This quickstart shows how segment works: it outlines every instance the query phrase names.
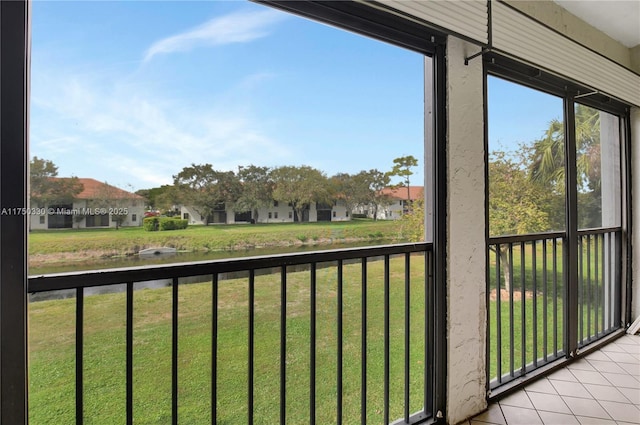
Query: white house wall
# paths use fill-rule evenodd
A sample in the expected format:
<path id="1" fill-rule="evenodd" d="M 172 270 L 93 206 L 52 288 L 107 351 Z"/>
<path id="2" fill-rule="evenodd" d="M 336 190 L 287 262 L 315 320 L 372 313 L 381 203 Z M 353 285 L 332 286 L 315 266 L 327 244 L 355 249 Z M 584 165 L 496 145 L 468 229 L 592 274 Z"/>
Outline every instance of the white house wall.
<path id="1" fill-rule="evenodd" d="M 127 216 L 120 226 L 123 227 L 130 227 L 141 226 L 144 218 L 145 208 L 144 203 L 140 200 L 131 200 L 128 202 L 122 201 L 110 208 L 127 208 Z M 35 230 L 45 230 L 49 228 L 49 213 L 41 215 L 30 215 L 30 229 Z M 77 200 L 72 203 L 72 210 L 79 211 L 92 207 L 91 203 L 86 200 Z M 81 218 L 80 221 L 73 220 L 73 228 L 87 228 L 86 223 L 86 218 Z M 109 227 L 116 228 L 116 223 L 109 218 Z M 42 209 L 47 210 L 48 206 L 46 204 Z M 41 216 L 45 218 L 41 224 Z M 93 229 L 98 227 L 89 227 Z"/>
<path id="2" fill-rule="evenodd" d="M 278 203 L 278 206 L 265 207 L 258 209 L 258 216 L 257 223 L 285 223 L 294 221 L 294 216 L 293 209 L 285 203 Z M 269 218 L 269 214 L 271 214 L 271 218 Z"/>
<path id="3" fill-rule="evenodd" d="M 252 218 L 258 223 L 290 223 L 294 222 L 295 214 L 293 208 L 285 203 L 280 203 L 276 206 L 264 207 L 258 209 L 258 213 L 257 220 L 252 211 Z M 188 206 L 180 206 L 180 216 L 184 218 L 186 213 L 189 217 L 189 225 L 206 225 L 206 218 L 201 215 L 194 207 Z M 347 214 L 347 210 L 343 203 L 339 202 L 331 208 L 331 221 L 346 221 L 351 219 L 351 214 Z M 309 209 L 309 222 L 317 222 L 317 212 L 315 203 L 312 203 Z M 226 209 L 227 219 L 226 224 L 235 224 L 235 213 L 231 207 Z"/>
<path id="4" fill-rule="evenodd" d="M 343 201 L 338 201 L 332 208 L 332 221 L 347 221 L 351 220 L 351 213 L 347 214 L 347 209 Z"/>

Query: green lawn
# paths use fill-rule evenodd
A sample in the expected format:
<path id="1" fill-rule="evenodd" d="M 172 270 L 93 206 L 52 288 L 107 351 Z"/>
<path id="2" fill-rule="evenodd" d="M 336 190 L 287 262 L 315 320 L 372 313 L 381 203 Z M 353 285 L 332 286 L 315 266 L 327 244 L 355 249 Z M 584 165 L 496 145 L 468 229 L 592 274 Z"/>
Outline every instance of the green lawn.
<path id="1" fill-rule="evenodd" d="M 74 300 L 41 301 L 30 305 L 30 423 L 72 423 L 74 414 Z M 548 275 L 546 293 L 543 282 L 542 246 L 537 244 L 536 285 L 533 280 L 532 246 L 528 244 L 523 269 L 519 248 L 514 249 L 514 292 L 521 293 L 520 284 L 524 282 L 526 293 L 524 321 L 521 300 L 513 301 L 513 330 L 509 324 L 510 301 L 503 297 L 500 304 L 502 373 L 507 373 L 512 365 L 517 374 L 525 351 L 525 365 L 543 356 L 546 329 L 547 354 L 563 350 L 562 261 L 557 262 L 558 277 L 555 296 L 552 278 Z M 120 293 L 87 297 L 85 301 L 85 422 L 89 424 L 123 423 L 125 411 L 125 296 Z M 134 416 L 137 424 L 165 424 L 171 413 L 171 293 L 169 288 L 136 291 L 134 321 Z M 211 283 L 180 285 L 179 417 L 181 423 L 210 423 L 211 363 Z M 247 398 L 248 282 L 246 278 L 221 281 L 219 293 L 218 371 L 218 424 L 246 422 Z M 279 413 L 280 275 L 261 275 L 256 278 L 255 306 L 255 401 L 253 407 L 257 423 L 277 423 Z M 287 291 L 287 420 L 291 423 L 307 423 L 309 414 L 309 338 L 310 316 L 309 271 L 289 272 Z M 335 405 L 337 284 L 335 267 L 319 268 L 317 276 L 317 423 L 335 423 Z M 346 265 L 344 272 L 344 423 L 360 423 L 361 265 Z M 383 262 L 369 263 L 367 327 L 368 349 L 367 422 L 376 423 L 382 420 L 383 390 Z M 401 416 L 403 407 L 404 309 L 403 259 L 394 257 L 391 262 L 391 419 Z M 413 259 L 411 277 L 411 399 L 410 412 L 421 410 L 424 373 L 424 263 L 418 256 Z M 236 236 L 243 231 L 292 230 L 292 234 L 328 232 L 376 232 L 385 226 L 392 230 L 393 222 L 362 222 L 355 225 L 333 225 L 215 226 L 186 229 L 202 240 L 227 232 Z M 497 371 L 497 300 L 489 304 L 490 335 L 489 346 L 490 378 L 495 378 Z M 116 231 L 76 231 L 67 234 L 94 243 L 102 235 L 134 238 L 144 232 L 140 229 Z M 585 325 L 591 323 L 585 334 L 595 332 L 595 314 L 602 318 L 602 306 L 584 297 L 582 312 Z M 584 293 L 595 294 L 603 290 L 601 281 Z M 547 270 L 551 269 L 552 249 L 547 248 Z M 33 233 L 45 240 L 58 232 Z M 496 289 L 495 271 L 490 278 L 490 289 Z M 493 253 L 489 262 L 493 269 L 496 257 Z M 534 293 L 537 320 L 533 321 Z M 533 342 L 533 329 L 537 329 L 537 342 Z M 510 362 L 511 348 L 513 352 L 513 366 Z"/>
<path id="2" fill-rule="evenodd" d="M 194 226 L 181 230 L 151 232 L 145 231 L 142 227 L 114 229 L 66 229 L 29 232 L 29 255 L 89 252 L 100 252 L 113 255 L 123 255 L 135 253 L 144 248 L 160 246 L 174 247 L 180 250 L 197 251 L 240 249 L 251 247 L 277 246 L 349 240 L 396 240 L 401 237 L 398 221 L 382 220 L 355 219 L 347 222 L 281 223 L 247 225 L 249 224 Z"/>
<path id="3" fill-rule="evenodd" d="M 546 341 L 546 354 L 551 357 L 564 349 L 564 322 L 565 308 L 563 303 L 564 293 L 562 248 L 558 245 L 556 255 L 556 278 L 554 282 L 552 244 L 548 241 L 546 252 L 546 281 L 545 283 L 544 253 L 542 243 L 535 244 L 535 278 L 534 280 L 533 244 L 525 244 L 524 264 L 520 245 L 515 246 L 513 250 L 513 276 L 512 283 L 516 297 L 513 303 L 513 330 L 510 323 L 511 308 L 508 295 L 502 295 L 499 313 L 497 300 L 491 301 L 489 307 L 490 336 L 489 343 L 490 380 L 497 377 L 498 330 L 497 319 L 499 315 L 501 320 L 501 373 L 506 374 L 512 366 L 517 376 L 523 364 L 522 355 L 523 349 L 525 354 L 524 365 L 544 358 Z M 580 302 L 577 310 L 582 317 L 582 326 L 578 331 L 585 339 L 602 331 L 603 295 L 604 288 L 602 280 L 603 260 L 601 256 L 596 264 L 595 257 L 591 257 L 591 264 L 586 263 L 586 254 L 587 248 L 583 246 L 583 284 L 579 291 Z M 490 278 L 489 289 L 495 293 L 497 281 L 496 274 L 496 252 L 490 252 Z M 522 309 L 523 304 L 520 300 L 523 284 L 525 289 L 524 318 Z M 500 275 L 501 288 L 505 289 L 504 273 Z M 513 348 L 513 364 L 510 357 Z M 534 329 L 537 334 L 534 344 Z M 522 339 L 523 331 L 525 336 L 524 345 Z M 596 275 L 600 276 L 598 280 L 594 279 Z M 510 342 L 513 331 L 513 343 Z M 507 267 L 502 262 L 501 267 Z"/>
<path id="4" fill-rule="evenodd" d="M 30 424 L 74 423 L 74 300 L 40 301 L 30 305 Z M 123 424 L 125 412 L 125 296 L 120 293 L 85 297 L 85 424 Z M 134 334 L 134 415 L 136 424 L 167 424 L 171 414 L 171 339 L 171 288 L 135 291 Z M 194 424 L 210 422 L 211 359 L 211 283 L 180 285 L 179 306 L 179 423 Z M 219 292 L 218 373 L 218 424 L 246 423 L 248 288 L 248 279 L 221 280 Z M 277 422 L 279 413 L 280 275 L 256 276 L 255 297 L 255 423 L 271 424 Z M 288 273 L 287 300 L 287 422 L 307 423 L 309 413 L 309 271 Z M 334 423 L 336 410 L 336 348 L 337 280 L 335 267 L 317 269 L 317 423 Z M 344 424 L 360 423 L 361 266 L 355 264 L 344 267 Z M 382 421 L 383 391 L 383 261 L 369 262 L 368 272 L 367 323 L 368 353 L 367 423 L 378 423 Z M 404 314 L 404 258 L 391 259 L 390 321 L 391 337 L 391 418 L 402 416 L 403 402 Z M 424 366 L 424 259 L 414 255 L 411 270 L 411 396 L 410 411 L 421 410 Z"/>

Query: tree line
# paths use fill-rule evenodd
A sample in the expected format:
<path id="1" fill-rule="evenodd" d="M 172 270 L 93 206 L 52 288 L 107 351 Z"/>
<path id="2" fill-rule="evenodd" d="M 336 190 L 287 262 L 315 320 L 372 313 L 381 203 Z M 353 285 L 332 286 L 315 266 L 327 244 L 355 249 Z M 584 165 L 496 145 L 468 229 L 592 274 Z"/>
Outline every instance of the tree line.
<path id="1" fill-rule="evenodd" d="M 383 173 L 377 169 L 363 170 L 355 174 L 339 173 L 329 177 L 322 171 L 307 165 L 271 167 L 251 165 L 238 167 L 237 171 L 216 170 L 211 164 L 191 164 L 173 176 L 173 184 L 149 189 L 137 190 L 137 194 L 143 196 L 151 209 L 169 212 L 177 205 L 190 205 L 203 217 L 207 217 L 224 206 L 229 206 L 236 212 L 252 211 L 254 220 L 258 219 L 260 209 L 272 206 L 274 201 L 288 204 L 295 210 L 298 221 L 302 218 L 303 212 L 311 203 L 330 204 L 340 200 L 350 212 L 360 206 L 373 206 L 375 218 L 378 207 L 390 204 L 393 200 L 381 190 L 388 187 L 409 186 L 413 168 L 418 165 L 417 159 L 410 155 L 393 159 L 392 169 Z M 77 177 L 58 178 L 58 168 L 52 161 L 36 157 L 31 160 L 31 202 L 36 205 L 69 204 L 84 190 L 82 184 Z M 401 177 L 401 184 L 391 185 L 392 177 Z M 102 198 L 109 199 L 108 193 Z"/>
<path id="2" fill-rule="evenodd" d="M 402 185 L 409 185 L 413 167 L 417 166 L 418 162 L 416 158 L 410 155 L 394 159 L 394 167 L 385 173 L 377 169 L 363 170 L 355 174 L 339 173 L 329 177 L 322 171 L 307 165 L 270 167 L 251 165 L 238 167 L 237 172 L 216 170 L 211 164 L 192 164 L 173 176 L 173 184 L 150 189 L 144 189 L 137 192 L 148 200 L 150 206 L 155 209 L 169 210 L 176 205 L 190 205 L 203 217 L 211 216 L 214 211 L 228 206 L 235 212 L 251 211 L 254 220 L 258 220 L 260 209 L 271 207 L 274 201 L 290 205 L 295 212 L 296 220 L 301 220 L 304 211 L 311 203 L 326 204 L 342 201 L 349 212 L 360 206 L 373 206 L 375 218 L 378 207 L 390 204 L 393 200 L 381 190 L 391 186 L 391 179 L 395 176 L 402 178 Z"/>

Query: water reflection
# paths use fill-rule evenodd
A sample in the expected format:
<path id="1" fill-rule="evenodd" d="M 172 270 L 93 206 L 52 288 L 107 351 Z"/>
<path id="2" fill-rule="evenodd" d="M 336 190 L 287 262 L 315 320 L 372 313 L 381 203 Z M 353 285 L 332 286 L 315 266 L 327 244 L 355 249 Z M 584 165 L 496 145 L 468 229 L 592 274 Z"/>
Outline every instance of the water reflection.
<path id="1" fill-rule="evenodd" d="M 282 254 L 289 253 L 352 248 L 372 245 L 372 243 L 358 243 L 294 246 L 289 247 L 250 249 L 238 251 L 192 252 L 182 252 L 159 255 L 139 255 L 104 259 L 96 261 L 76 262 L 44 267 L 31 267 L 29 271 L 31 276 L 53 273 L 88 270 L 93 270 L 141 266 L 157 264 L 170 264 L 200 261 Z M 30 294 L 30 302 L 76 297 L 76 289 L 71 289 Z M 85 288 L 84 296 L 121 292 L 126 291 L 126 283 L 106 286 Z M 170 278 L 133 283 L 135 290 L 170 286 L 172 282 Z M 180 278 L 180 284 L 197 283 L 208 280 L 211 276 L 190 276 Z M 234 279 L 249 275 L 245 272 L 224 273 L 219 276 L 219 280 Z M 310 265 L 303 264 L 296 266 L 288 266 L 288 271 L 300 271 L 308 269 Z M 280 273 L 280 267 L 259 270 L 258 274 Z M 392 241 L 380 240 L 377 245 L 384 245 Z M 381 258 L 370 258 L 369 260 L 380 260 Z"/>
<path id="2" fill-rule="evenodd" d="M 89 270 L 94 270 L 162 264 L 183 263 L 188 262 L 270 255 L 275 255 L 287 253 L 306 252 L 324 250 L 342 249 L 375 245 L 383 245 L 393 242 L 389 240 L 378 240 L 373 244 L 369 241 L 357 243 L 337 243 L 322 245 L 309 245 L 269 248 L 259 248 L 231 251 L 187 252 L 178 252 L 174 254 L 117 257 L 94 260 L 68 262 L 29 268 L 29 275 L 34 275 Z"/>

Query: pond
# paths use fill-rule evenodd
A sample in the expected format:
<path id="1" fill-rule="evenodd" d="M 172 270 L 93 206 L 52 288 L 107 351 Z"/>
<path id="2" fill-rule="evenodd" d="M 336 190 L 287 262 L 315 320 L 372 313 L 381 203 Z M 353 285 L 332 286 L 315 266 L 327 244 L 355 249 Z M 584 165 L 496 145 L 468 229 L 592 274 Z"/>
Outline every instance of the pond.
<path id="1" fill-rule="evenodd" d="M 184 263 L 189 262 L 282 254 L 351 248 L 398 243 L 398 241 L 384 240 L 379 240 L 374 243 L 370 241 L 355 243 L 337 243 L 318 245 L 307 245 L 272 248 L 263 248 L 229 251 L 193 252 L 179 252 L 172 254 L 118 257 L 87 261 L 77 261 L 41 267 L 30 267 L 28 275 L 33 276 L 45 274 L 106 269 L 152 265 Z M 67 298 L 75 296 L 75 289 L 33 294 L 29 297 L 31 301 Z M 125 284 L 85 289 L 85 295 L 91 295 L 125 291 Z M 135 284 L 135 289 L 164 287 L 172 284 L 170 279 L 150 281 Z M 201 278 L 180 278 L 180 283 L 187 283 L 191 280 L 200 282 Z M 236 276 L 220 276 L 221 280 Z"/>

